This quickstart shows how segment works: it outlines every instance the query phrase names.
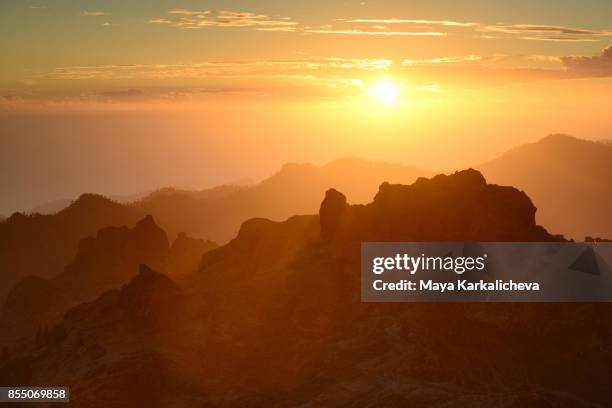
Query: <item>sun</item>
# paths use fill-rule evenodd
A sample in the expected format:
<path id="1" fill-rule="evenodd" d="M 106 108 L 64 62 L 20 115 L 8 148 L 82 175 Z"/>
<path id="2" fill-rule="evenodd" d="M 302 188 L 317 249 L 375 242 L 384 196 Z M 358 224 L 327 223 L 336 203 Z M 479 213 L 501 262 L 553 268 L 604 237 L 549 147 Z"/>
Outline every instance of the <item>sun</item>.
<path id="1" fill-rule="evenodd" d="M 375 83 L 368 89 L 368 93 L 376 98 L 380 102 L 386 105 L 391 105 L 395 103 L 399 94 L 401 89 L 400 84 L 390 81 L 386 80 L 382 80 Z"/>

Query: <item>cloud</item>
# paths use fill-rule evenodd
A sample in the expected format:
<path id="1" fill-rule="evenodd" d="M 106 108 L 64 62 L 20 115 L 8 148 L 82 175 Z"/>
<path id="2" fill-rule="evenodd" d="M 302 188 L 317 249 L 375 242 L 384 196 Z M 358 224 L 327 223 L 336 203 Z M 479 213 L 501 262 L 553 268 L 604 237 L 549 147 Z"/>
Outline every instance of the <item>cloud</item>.
<path id="1" fill-rule="evenodd" d="M 262 27 L 256 28 L 257 31 L 261 31 L 280 32 L 292 32 L 296 31 L 296 27 L 292 26 L 283 26 L 279 27 Z"/>
<path id="2" fill-rule="evenodd" d="M 103 16 L 107 15 L 107 13 L 103 11 L 83 11 L 82 14 L 84 16 Z"/>
<path id="3" fill-rule="evenodd" d="M 434 64 L 457 63 L 469 62 L 482 61 L 483 57 L 479 55 L 465 55 L 463 56 L 448 56 L 435 58 L 425 59 L 406 59 L 401 62 L 401 65 L 405 66 L 426 65 Z"/>
<path id="4" fill-rule="evenodd" d="M 545 25 L 517 24 L 512 25 L 490 25 L 485 27 L 486 31 L 491 31 L 509 33 L 548 33 L 576 35 L 612 35 L 612 32 L 608 31 L 601 31 L 577 28 L 559 26 Z"/>
<path id="5" fill-rule="evenodd" d="M 510 36 L 521 40 L 556 42 L 599 42 L 601 37 L 612 36 L 612 31 L 552 25 L 530 24 L 488 24 L 480 22 L 466 22 L 442 19 L 442 20 L 394 18 L 336 18 L 334 23 L 314 26 L 302 26 L 289 17 L 271 16 L 249 12 L 198 10 L 178 8 L 167 11 L 168 16 L 151 19 L 148 23 L 167 25 L 188 29 L 198 29 L 208 27 L 248 27 L 258 31 L 275 32 L 297 32 L 307 34 L 392 37 L 396 36 L 415 37 L 444 37 L 450 35 L 457 30 L 469 30 L 474 32 L 478 38 L 495 39 Z"/>
<path id="6" fill-rule="evenodd" d="M 612 76 L 612 45 L 603 50 L 599 55 L 593 56 L 568 56 L 560 58 L 562 63 L 568 72 L 576 76 L 597 77 L 607 77 Z"/>
<path id="7" fill-rule="evenodd" d="M 211 13 L 211 11 L 199 11 L 184 9 L 180 8 L 182 9 L 176 9 L 168 11 L 169 14 L 183 15 L 187 15 L 191 16 L 196 15 L 207 15 Z"/>
<path id="8" fill-rule="evenodd" d="M 341 18 L 335 20 L 338 25 L 315 28 L 307 28 L 304 32 L 310 32 L 330 34 L 392 35 L 402 35 L 443 36 L 450 35 L 455 30 L 471 30 L 476 32 L 479 38 L 488 39 L 500 38 L 507 34 L 515 38 L 526 40 L 558 42 L 592 42 L 599 41 L 598 37 L 612 36 L 612 31 L 551 25 L 531 24 L 488 24 L 480 22 L 465 22 L 450 20 L 411 19 L 399 18 L 377 18 L 373 19 L 355 18 Z M 401 27 L 404 29 L 388 29 L 387 26 Z"/>
<path id="9" fill-rule="evenodd" d="M 159 18 L 155 19 L 151 19 L 147 22 L 154 24 L 172 24 L 173 22 L 172 20 L 164 18 Z"/>
<path id="10" fill-rule="evenodd" d="M 293 21 L 288 17 L 275 17 L 249 12 L 221 11 L 217 12 L 209 11 L 199 11 L 183 9 L 168 10 L 168 14 L 178 17 L 150 19 L 148 23 L 171 25 L 182 28 L 196 29 L 208 27 L 249 27 L 264 31 L 294 31 L 297 22 Z"/>
<path id="11" fill-rule="evenodd" d="M 40 74 L 36 79 L 63 80 L 104 79 L 134 79 L 151 78 L 160 79 L 183 78 L 228 78 L 251 77 L 273 77 L 286 74 L 296 75 L 313 72 L 335 72 L 351 70 L 367 71 L 387 69 L 392 66 L 393 61 L 385 59 L 349 58 L 319 58 L 287 60 L 231 61 L 210 61 L 188 64 L 136 64 L 62 67 Z"/>
<path id="12" fill-rule="evenodd" d="M 566 36 L 523 36 L 519 39 L 537 41 L 564 42 L 599 42 L 599 39 L 587 38 L 576 37 Z"/>
<path id="13" fill-rule="evenodd" d="M 460 89 L 474 89 L 549 81 L 602 77 L 612 77 L 612 47 L 608 47 L 601 54 L 594 56 L 516 55 L 442 55 L 430 58 L 407 58 L 394 61 L 390 59 L 330 57 L 324 58 L 308 57 L 284 60 L 260 60 L 208 61 L 186 64 L 145 64 L 74 66 L 57 68 L 31 77 L 39 84 L 62 90 L 61 81 L 74 81 L 68 88 L 71 93 L 66 93 L 66 98 L 90 98 L 96 101 L 138 103 L 149 100 L 174 99 L 197 99 L 199 95 L 247 93 L 261 95 L 268 95 L 313 97 L 332 95 L 344 97 L 369 78 L 388 75 L 399 80 L 406 80 L 415 91 L 437 93 Z M 85 90 L 75 96 L 73 89 L 79 89 L 79 81 L 88 86 L 92 83 L 107 84 L 112 81 L 123 89 L 94 93 Z M 520 67 L 515 63 L 520 58 L 523 62 Z M 144 90 L 129 89 L 136 85 Z M 534 60 L 536 64 L 524 65 Z"/>
<path id="14" fill-rule="evenodd" d="M 504 33 L 509 34 L 518 34 L 520 39 L 536 41 L 565 42 L 595 42 L 600 40 L 592 37 L 599 37 L 612 36 L 612 31 L 580 28 L 550 25 L 522 24 L 497 24 L 479 27 L 479 31 Z"/>
<path id="15" fill-rule="evenodd" d="M 406 19 L 394 18 L 369 19 L 353 18 L 340 18 L 335 20 L 339 24 L 314 27 L 306 27 L 303 31 L 307 33 L 330 34 L 359 35 L 386 36 L 409 36 L 440 37 L 447 36 L 448 33 L 440 30 L 440 26 L 452 29 L 478 26 L 478 23 L 466 22 L 460 22 L 449 20 Z"/>
<path id="16" fill-rule="evenodd" d="M 384 31 L 352 29 L 306 29 L 302 31 L 307 33 L 324 34 L 358 35 L 385 36 L 433 36 L 437 37 L 441 36 L 445 36 L 448 34 L 441 32 L 432 32 L 410 31 Z"/>
<path id="17" fill-rule="evenodd" d="M 523 58 L 529 60 L 542 62 L 553 63 L 558 63 L 562 62 L 562 57 L 553 55 L 528 55 Z"/>
<path id="18" fill-rule="evenodd" d="M 386 24 L 406 24 L 429 25 L 438 25 L 450 27 L 470 27 L 479 25 L 478 23 L 468 22 L 470 23 L 459 22 L 447 20 L 434 20 L 412 19 L 403 19 L 391 18 L 389 19 L 337 19 L 337 21 L 341 21 L 349 23 L 363 23 Z"/>

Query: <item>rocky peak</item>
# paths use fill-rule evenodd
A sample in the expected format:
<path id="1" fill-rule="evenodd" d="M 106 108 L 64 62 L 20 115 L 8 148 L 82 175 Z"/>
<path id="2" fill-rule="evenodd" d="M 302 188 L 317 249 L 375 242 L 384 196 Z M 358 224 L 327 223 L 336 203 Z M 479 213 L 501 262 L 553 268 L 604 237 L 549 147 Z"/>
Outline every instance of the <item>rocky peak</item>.
<path id="1" fill-rule="evenodd" d="M 122 265 L 126 264 L 137 265 L 141 262 L 146 262 L 158 266 L 169 249 L 169 242 L 165 231 L 158 226 L 152 217 L 149 215 L 137 222 L 133 228 L 123 227 L 109 227 L 99 230 L 95 237 L 90 237 L 82 240 L 79 245 L 79 250 L 75 259 L 66 269 L 62 276 L 71 275 L 73 271 L 81 276 L 85 270 L 102 272 L 101 269 L 112 269 L 111 267 L 118 264 Z M 101 276 L 108 273 L 100 273 Z"/>
<path id="2" fill-rule="evenodd" d="M 325 197 L 320 207 L 319 216 L 320 214 L 321 237 L 324 239 L 328 239 L 332 237 L 337 229 L 342 215 L 348 207 L 347 200 L 345 195 L 332 188 L 326 191 Z"/>
<path id="3" fill-rule="evenodd" d="M 490 241 L 555 240 L 560 238 L 549 234 L 535 223 L 536 208 L 525 193 L 514 188 L 488 184 L 480 172 L 470 169 L 448 175 L 438 175 L 430 179 L 420 178 L 411 185 L 382 183 L 372 203 L 365 206 L 347 206 L 343 195 L 335 191 L 328 192 L 321 207 L 322 236 L 328 236 L 337 229 L 342 230 L 334 234 L 340 237 L 364 240 L 423 241 L 458 240 Z"/>

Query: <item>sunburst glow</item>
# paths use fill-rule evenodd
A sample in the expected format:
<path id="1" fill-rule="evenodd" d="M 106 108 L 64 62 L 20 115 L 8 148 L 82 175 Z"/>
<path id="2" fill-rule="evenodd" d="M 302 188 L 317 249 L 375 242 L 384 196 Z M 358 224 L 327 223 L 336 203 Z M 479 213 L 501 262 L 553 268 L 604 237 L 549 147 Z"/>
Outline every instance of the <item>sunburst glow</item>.
<path id="1" fill-rule="evenodd" d="M 368 93 L 374 97 L 380 102 L 386 105 L 391 105 L 395 103 L 400 93 L 401 88 L 400 84 L 390 81 L 386 80 L 382 80 L 375 83 L 368 89 Z"/>

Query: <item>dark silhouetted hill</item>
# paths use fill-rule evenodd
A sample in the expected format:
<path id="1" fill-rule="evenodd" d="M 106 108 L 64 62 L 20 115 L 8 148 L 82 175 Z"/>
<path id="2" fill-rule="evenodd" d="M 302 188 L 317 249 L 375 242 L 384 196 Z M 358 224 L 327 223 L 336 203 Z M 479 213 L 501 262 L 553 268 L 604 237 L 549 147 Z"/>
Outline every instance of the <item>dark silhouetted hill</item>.
<path id="1" fill-rule="evenodd" d="M 612 237 L 612 224 L 609 213 L 612 206 L 612 147 L 609 143 L 588 141 L 564 135 L 551 135 L 535 143 L 521 146 L 511 150 L 500 157 L 478 167 L 491 182 L 506 185 L 511 185 L 525 191 L 539 208 L 538 221 L 547 226 L 551 230 L 581 241 L 586 235 L 606 237 Z"/>
<path id="2" fill-rule="evenodd" d="M 74 200 L 65 198 L 50 201 L 37 205 L 29 210 L 27 213 L 36 214 L 48 215 L 57 213 L 71 205 Z M 141 199 L 153 193 L 151 190 L 146 192 L 126 195 L 116 195 L 108 196 L 109 200 L 122 204 L 127 204 Z"/>
<path id="3" fill-rule="evenodd" d="M 134 228 L 122 227 L 109 227 L 102 229 L 94 236 L 81 240 L 76 257 L 61 273 L 50 279 L 34 276 L 30 276 L 20 281 L 9 293 L 3 308 L 0 324 L 4 338 L 16 338 L 33 333 L 37 328 L 52 325 L 60 321 L 63 314 L 68 308 L 85 301 L 91 300 L 104 291 L 115 288 L 128 281 L 134 274 L 140 264 L 145 263 L 157 268 L 161 268 L 169 250 L 169 245 L 165 232 L 156 225 L 150 215 L 135 224 Z"/>
<path id="4" fill-rule="evenodd" d="M 58 323 L 68 308 L 84 301 L 92 300 L 105 291 L 118 287 L 129 280 L 134 274 L 140 264 L 147 264 L 180 281 L 184 276 L 197 270 L 203 255 L 218 246 L 214 242 L 193 239 L 181 233 L 170 247 L 165 231 L 158 227 L 150 215 L 137 222 L 133 228 L 123 227 L 109 227 L 99 230 L 96 235 L 81 240 L 76 257 L 61 273 L 51 278 L 43 278 L 36 276 L 29 276 L 19 281 L 9 293 L 0 314 L 0 341 L 9 342 L 34 333 L 37 329 Z"/>
<path id="5" fill-rule="evenodd" d="M 0 300 L 4 299 L 6 292 L 18 280 L 30 274 L 45 278 L 57 275 L 76 255 L 79 241 L 88 236 L 95 234 L 99 229 L 110 226 L 132 225 L 144 216 L 138 209 L 122 205 L 98 195 L 85 194 L 57 214 L 47 215 L 15 213 L 4 222 L 0 223 L 0 290 Z"/>
<path id="6" fill-rule="evenodd" d="M 420 176 L 428 176 L 430 172 L 412 167 L 348 158 L 334 161 L 322 167 L 306 164 L 286 164 L 274 175 L 251 187 L 221 187 L 197 193 L 182 190 L 164 189 L 134 204 L 140 210 L 154 215 L 164 229 L 172 236 L 178 231 L 183 231 L 195 237 L 211 239 L 217 242 L 226 242 L 236 235 L 242 222 L 250 218 L 258 217 L 281 220 L 296 214 L 314 213 L 318 210 L 320 198 L 328 188 L 333 187 L 346 192 L 358 203 L 368 202 L 382 181 L 410 183 Z"/>
<path id="7" fill-rule="evenodd" d="M 213 406 L 236 407 L 332 406 L 525 407 L 581 407 L 610 406 L 609 375 L 612 359 L 610 352 L 611 308 L 603 304 L 563 304 L 361 303 L 359 242 L 382 240 L 444 241 L 448 240 L 543 241 L 563 240 L 535 224 L 536 209 L 529 198 L 517 189 L 487 184 L 479 172 L 468 170 L 448 176 L 420 179 L 410 186 L 382 184 L 373 202 L 363 205 L 350 205 L 341 190 L 328 190 L 317 215 L 294 216 L 280 223 L 259 218 L 244 222 L 234 240 L 203 255 L 199 270 L 185 280 L 181 291 L 168 279 L 146 268 L 129 284 L 70 310 L 61 324 L 7 351 L 0 365 L 0 382 L 7 385 L 63 384 L 71 387 L 72 402 L 81 406 Z"/>

